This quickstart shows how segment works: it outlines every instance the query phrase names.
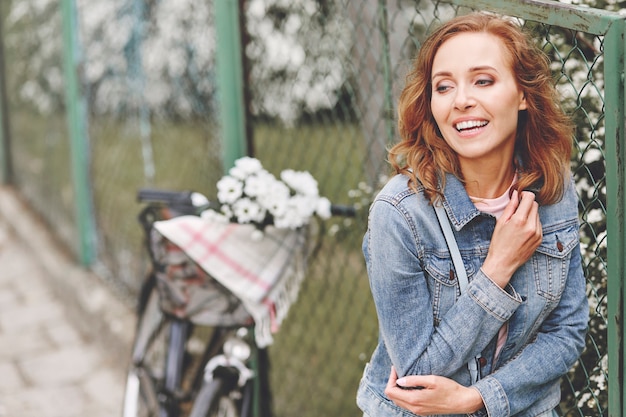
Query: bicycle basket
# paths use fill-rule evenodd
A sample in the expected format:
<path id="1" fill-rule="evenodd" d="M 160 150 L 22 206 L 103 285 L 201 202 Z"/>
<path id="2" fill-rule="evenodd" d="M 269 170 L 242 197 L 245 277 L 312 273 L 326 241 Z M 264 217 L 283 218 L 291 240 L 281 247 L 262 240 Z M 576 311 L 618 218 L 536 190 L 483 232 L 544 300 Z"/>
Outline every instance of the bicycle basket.
<path id="1" fill-rule="evenodd" d="M 162 310 L 177 317 L 188 319 L 197 324 L 212 326 L 232 326 L 250 324 L 253 320 L 239 299 L 213 278 L 195 262 L 178 246 L 153 229 L 151 238 L 160 304 Z"/>
<path id="2" fill-rule="evenodd" d="M 197 324 L 208 325 L 244 324 L 252 318 L 255 324 L 257 343 L 261 346 L 268 346 L 272 341 L 272 333 L 276 331 L 297 296 L 301 282 L 304 277 L 307 254 L 307 229 L 291 230 L 266 226 L 262 240 L 252 239 L 253 225 L 217 222 L 195 216 L 182 216 L 176 218 L 155 223 L 152 241 L 158 270 L 156 274 L 162 309 L 179 317 L 186 318 Z"/>

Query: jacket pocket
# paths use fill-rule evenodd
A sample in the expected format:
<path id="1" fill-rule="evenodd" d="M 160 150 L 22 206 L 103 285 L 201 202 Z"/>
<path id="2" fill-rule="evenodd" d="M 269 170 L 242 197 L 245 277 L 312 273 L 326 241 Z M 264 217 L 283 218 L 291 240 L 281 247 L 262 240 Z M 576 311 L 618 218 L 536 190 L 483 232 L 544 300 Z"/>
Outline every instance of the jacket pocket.
<path id="1" fill-rule="evenodd" d="M 563 290 L 569 267 L 569 261 L 571 257 L 571 251 L 578 246 L 579 238 L 578 223 L 552 230 L 544 230 L 543 239 L 532 258 L 532 263 L 537 292 L 541 296 L 550 301 L 555 301 L 559 300 Z"/>
<path id="2" fill-rule="evenodd" d="M 432 254 L 426 258 L 424 267 L 428 281 L 428 285 L 432 302 L 434 324 L 438 325 L 441 319 L 456 301 L 460 293 L 457 275 L 453 262 L 450 256 L 442 256 L 438 254 Z M 474 275 L 471 262 L 464 260 L 465 270 L 468 278 Z"/>

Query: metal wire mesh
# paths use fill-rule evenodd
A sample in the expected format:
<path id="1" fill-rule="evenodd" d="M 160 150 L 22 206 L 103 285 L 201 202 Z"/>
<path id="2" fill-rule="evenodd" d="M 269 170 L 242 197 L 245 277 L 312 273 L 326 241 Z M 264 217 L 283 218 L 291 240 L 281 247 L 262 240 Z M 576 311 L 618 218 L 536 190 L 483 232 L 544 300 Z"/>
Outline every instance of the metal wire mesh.
<path id="1" fill-rule="evenodd" d="M 605 155 L 603 151 L 604 126 L 603 71 L 603 39 L 579 32 L 565 31 L 558 28 L 542 28 L 545 42 L 543 47 L 552 59 L 554 72 L 558 77 L 558 85 L 564 99 L 563 104 L 576 123 L 575 151 L 572 158 L 572 166 L 578 190 L 581 219 L 581 244 L 583 256 L 583 266 L 588 283 L 587 288 L 591 308 L 588 338 L 585 351 L 563 385 L 564 401 L 561 408 L 565 415 L 608 415 L 607 366 L 607 313 L 606 296 L 607 292 L 606 199 Z"/>
<path id="2" fill-rule="evenodd" d="M 41 214 L 44 220 L 51 225 L 62 240 L 71 247 L 76 248 L 77 233 L 74 221 L 74 193 L 70 167 L 70 149 L 63 95 L 45 95 L 39 100 L 43 89 L 50 88 L 62 90 L 64 83 L 62 67 L 62 40 L 60 36 L 50 36 L 47 46 L 49 53 L 45 55 L 37 53 L 41 42 L 36 29 L 45 22 L 52 33 L 60 33 L 61 17 L 59 5 L 50 4 L 41 8 L 40 13 L 34 13 L 31 3 L 15 4 L 12 8 L 3 1 L 0 8 L 5 21 L 4 32 L 7 96 L 13 140 L 11 156 L 15 169 L 15 181 L 24 195 Z"/>
<path id="3" fill-rule="evenodd" d="M 288 168 L 309 170 L 319 182 L 321 193 L 336 203 L 355 204 L 362 209 L 354 219 L 334 219 L 323 225 L 328 233 L 299 294 L 271 349 L 271 381 L 275 416 L 361 415 L 354 402 L 358 380 L 377 339 L 376 319 L 360 249 L 368 203 L 386 175 L 385 148 L 395 140 L 395 103 L 413 56 L 432 26 L 471 9 L 433 0 L 246 0 L 244 4 L 246 75 L 255 154 L 272 173 Z M 81 45 L 85 58 L 84 79 L 89 106 L 91 178 L 97 227 L 99 261 L 95 269 L 133 298 L 143 275 L 140 229 L 136 222 L 135 190 L 147 185 L 179 189 L 194 189 L 215 196 L 215 184 L 222 173 L 215 118 L 214 29 L 213 3 L 201 0 L 83 0 L 78 2 Z M 586 351 L 563 383 L 562 414 L 569 416 L 607 416 L 607 275 L 603 57 L 605 53 L 603 38 L 533 22 L 524 22 L 549 57 L 566 108 L 576 122 L 576 147 L 571 159 L 580 198 L 582 251 L 591 307 Z M 5 58 L 13 159 L 19 188 L 69 246 L 77 251 L 68 137 L 65 121 L 61 51 L 59 0 L 18 0 L 0 2 L 4 28 Z"/>

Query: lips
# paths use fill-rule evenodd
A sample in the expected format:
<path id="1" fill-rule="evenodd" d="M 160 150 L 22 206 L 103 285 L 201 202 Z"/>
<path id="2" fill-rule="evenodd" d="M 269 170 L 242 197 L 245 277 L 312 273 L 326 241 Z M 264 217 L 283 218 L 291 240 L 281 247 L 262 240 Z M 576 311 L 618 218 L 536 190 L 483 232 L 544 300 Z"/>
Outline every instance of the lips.
<path id="1" fill-rule="evenodd" d="M 486 126 L 489 122 L 485 120 L 466 120 L 468 121 L 463 121 L 455 124 L 454 126 L 457 131 L 460 132 L 475 129 Z"/>

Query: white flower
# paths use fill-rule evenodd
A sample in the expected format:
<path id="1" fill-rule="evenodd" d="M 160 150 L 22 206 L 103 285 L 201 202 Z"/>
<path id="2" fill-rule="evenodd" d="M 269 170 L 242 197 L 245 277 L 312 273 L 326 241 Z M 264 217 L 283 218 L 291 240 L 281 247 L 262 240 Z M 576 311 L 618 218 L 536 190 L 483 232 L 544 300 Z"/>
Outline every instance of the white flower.
<path id="1" fill-rule="evenodd" d="M 206 206 L 210 203 L 209 202 L 208 198 L 202 194 L 197 192 L 193 192 L 190 197 L 191 199 L 192 205 L 195 207 L 199 207 Z"/>
<path id="2" fill-rule="evenodd" d="M 323 219 L 327 219 L 331 217 L 331 203 L 329 199 L 325 197 L 320 197 L 317 201 L 317 205 L 315 209 L 316 214 L 319 216 Z"/>
<path id="3" fill-rule="evenodd" d="M 286 184 L 298 193 L 310 196 L 318 196 L 318 183 L 308 171 L 295 171 L 290 169 L 282 171 L 280 177 Z"/>
<path id="4" fill-rule="evenodd" d="M 203 217 L 224 221 L 224 219 L 241 223 L 255 223 L 262 226 L 268 214 L 272 217 L 274 225 L 278 228 L 288 228 L 295 229 L 306 225 L 312 216 L 316 214 L 323 218 L 330 217 L 330 202 L 327 198 L 319 196 L 317 182 L 310 173 L 303 171 L 286 170 L 281 173 L 281 181 L 262 167 L 261 163 L 255 158 L 245 157 L 236 161 L 234 167 L 229 170 L 229 175 L 224 176 L 217 184 L 218 192 L 218 198 L 222 206 L 219 213 L 203 213 Z"/>
<path id="5" fill-rule="evenodd" d="M 297 195 L 287 201 L 286 209 L 284 213 L 274 219 L 276 227 L 283 228 L 289 228 L 294 229 L 302 226 L 306 224 L 314 213 L 315 206 L 311 204 L 311 199 L 305 196 Z"/>
<path id="6" fill-rule="evenodd" d="M 231 219 L 234 217 L 234 214 L 230 206 L 230 205 L 225 204 L 221 206 L 220 210 L 221 212 L 226 218 Z"/>
<path id="7" fill-rule="evenodd" d="M 273 177 L 269 178 L 267 176 L 255 174 L 251 174 L 245 181 L 245 185 L 243 189 L 244 194 L 250 197 L 254 197 L 266 195 L 270 186 L 270 181 L 273 180 Z"/>
<path id="8" fill-rule="evenodd" d="M 239 223 L 262 222 L 265 216 L 265 212 L 258 203 L 255 202 L 248 198 L 243 198 L 236 201 L 233 205 L 233 212 Z"/>
<path id="9" fill-rule="evenodd" d="M 259 201 L 260 203 L 271 215 L 275 217 L 279 216 L 283 216 L 288 208 L 288 204 L 289 198 L 273 198 L 270 196 L 264 196 L 266 197 Z"/>
<path id="10" fill-rule="evenodd" d="M 290 200 L 290 205 L 294 206 L 300 216 L 304 218 L 308 218 L 314 215 L 316 207 L 317 198 L 311 198 L 310 196 L 302 195 L 294 195 Z"/>
<path id="11" fill-rule="evenodd" d="M 295 229 L 304 225 L 304 223 L 302 219 L 295 210 L 287 210 L 283 215 L 279 217 L 275 217 L 274 223 L 277 228 L 284 228 Z"/>
<path id="12" fill-rule="evenodd" d="M 230 217 L 228 217 L 221 213 L 215 211 L 211 209 L 206 209 L 208 210 L 204 210 L 201 214 L 201 218 L 202 218 L 209 221 L 213 221 L 221 223 L 226 223 L 229 221 Z"/>
<path id="13" fill-rule="evenodd" d="M 290 190 L 288 186 L 284 183 L 280 181 L 276 180 L 269 187 L 267 196 L 273 199 L 286 200 L 290 198 Z"/>
<path id="14" fill-rule="evenodd" d="M 253 174 L 257 173 L 263 170 L 263 168 L 259 160 L 255 158 L 247 157 L 243 157 L 235 160 L 235 166 L 229 170 L 229 174 L 233 176 L 242 180 Z"/>
<path id="15" fill-rule="evenodd" d="M 290 190 L 285 184 L 277 180 L 270 184 L 265 194 L 257 196 L 257 200 L 261 206 L 269 211 L 274 215 L 276 215 L 280 213 L 282 209 L 286 204 L 290 197 Z"/>
<path id="16" fill-rule="evenodd" d="M 238 200 L 237 199 L 241 197 L 243 193 L 243 183 L 237 179 L 229 176 L 225 176 L 219 180 L 217 184 L 218 194 L 217 193 L 218 200 L 222 203 L 231 204 Z"/>

